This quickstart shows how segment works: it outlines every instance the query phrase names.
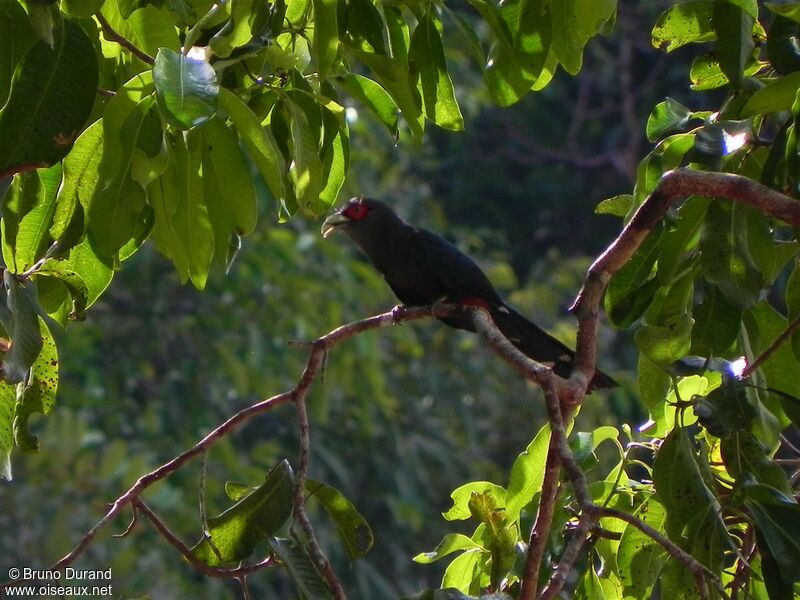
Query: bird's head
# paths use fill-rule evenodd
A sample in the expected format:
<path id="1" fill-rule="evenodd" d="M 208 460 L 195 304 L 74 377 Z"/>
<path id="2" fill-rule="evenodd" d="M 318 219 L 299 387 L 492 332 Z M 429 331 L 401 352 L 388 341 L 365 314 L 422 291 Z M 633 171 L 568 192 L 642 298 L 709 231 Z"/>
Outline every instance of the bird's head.
<path id="1" fill-rule="evenodd" d="M 323 222 L 321 230 L 323 237 L 327 237 L 337 230 L 341 230 L 353 239 L 357 239 L 361 232 L 382 230 L 384 226 L 394 222 L 402 222 L 398 216 L 385 204 L 376 200 L 360 197 L 350 199 L 347 204 L 331 215 Z"/>

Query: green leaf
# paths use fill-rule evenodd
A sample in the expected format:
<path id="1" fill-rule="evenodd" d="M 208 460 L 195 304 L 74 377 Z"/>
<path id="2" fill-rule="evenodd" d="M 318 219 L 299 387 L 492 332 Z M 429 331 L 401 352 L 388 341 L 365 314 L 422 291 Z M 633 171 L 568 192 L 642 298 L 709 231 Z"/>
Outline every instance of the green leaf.
<path id="1" fill-rule="evenodd" d="M 684 428 L 676 426 L 661 444 L 653 468 L 653 481 L 660 501 L 667 510 L 669 518 L 676 523 L 686 523 L 709 504 L 714 501 L 714 495 L 705 483 L 696 460 L 690 439 Z"/>
<path id="2" fill-rule="evenodd" d="M 763 285 L 763 279 L 756 268 L 747 246 L 748 233 L 745 220 L 737 218 L 735 207 L 715 201 L 708 208 L 700 241 L 701 261 L 705 278 L 708 282 L 717 286 L 727 300 L 743 308 L 751 306 L 756 302 Z"/>
<path id="3" fill-rule="evenodd" d="M 609 284 L 605 297 L 605 309 L 611 322 L 618 327 L 628 327 L 640 317 L 649 305 L 659 285 L 654 276 L 654 269 L 660 249 L 659 242 L 663 230 L 659 227 L 650 233 L 633 256 L 614 276 Z"/>
<path id="4" fill-rule="evenodd" d="M 688 353 L 690 346 L 692 329 L 694 321 L 689 315 L 680 315 L 669 320 L 663 325 L 646 325 L 637 330 L 635 337 L 637 347 L 655 364 L 665 368 Z"/>
<path id="5" fill-rule="evenodd" d="M 338 118 L 327 108 L 322 108 L 324 136 L 320 153 L 322 160 L 322 174 L 324 185 L 317 202 L 312 202 L 310 206 L 311 212 L 316 216 L 324 214 L 335 204 L 340 190 L 344 182 L 349 163 L 349 139 L 346 121 Z"/>
<path id="6" fill-rule="evenodd" d="M 101 258 L 100 253 L 95 249 L 92 241 L 87 236 L 82 243 L 71 249 L 64 268 L 77 274 L 86 287 L 87 292 L 85 308 L 89 308 L 102 294 L 107 288 L 113 277 L 114 271 L 109 261 Z M 49 268 L 47 262 L 42 268 Z"/>
<path id="7" fill-rule="evenodd" d="M 313 0 L 314 18 L 314 26 L 313 49 L 317 66 L 317 71 L 320 82 L 326 78 L 337 57 L 339 50 L 339 39 L 337 17 L 337 0 Z"/>
<path id="8" fill-rule="evenodd" d="M 391 96 L 382 86 L 373 80 L 358 74 L 349 74 L 337 79 L 348 94 L 366 106 L 372 113 L 376 115 L 387 128 L 394 139 L 398 136 L 398 108 Z"/>
<path id="9" fill-rule="evenodd" d="M 454 588 L 466 594 L 470 593 L 476 569 L 481 556 L 481 552 L 464 552 L 450 563 L 444 574 L 441 585 L 442 588 Z"/>
<path id="10" fill-rule="evenodd" d="M 158 51 L 163 48 L 172 50 L 177 52 L 181 49 L 181 45 L 176 28 L 169 13 L 151 4 L 146 5 L 134 11 L 127 16 L 121 15 L 116 2 L 105 2 L 101 11 L 114 30 L 151 56 L 155 56 Z M 136 59 L 139 65 L 143 64 Z M 126 49 L 120 51 L 127 53 Z"/>
<path id="11" fill-rule="evenodd" d="M 505 505 L 506 495 L 506 490 L 501 486 L 489 482 L 481 481 L 477 481 L 462 485 L 451 493 L 451 498 L 453 501 L 453 506 L 441 515 L 447 520 L 464 520 L 469 518 L 473 515 L 469 505 L 473 495 L 484 494 L 494 498 L 495 504 L 501 507 Z"/>
<path id="12" fill-rule="evenodd" d="M 788 478 L 782 467 L 771 459 L 765 447 L 749 431 L 732 431 L 729 435 L 721 439 L 721 455 L 728 473 L 738 481 L 746 480 L 752 478 L 759 483 L 770 486 L 789 497 L 793 494 L 792 488 Z"/>
<path id="13" fill-rule="evenodd" d="M 323 186 L 322 165 L 318 151 L 319 130 L 312 128 L 311 124 L 317 115 L 304 111 L 304 108 L 293 101 L 288 101 L 284 104 L 289 116 L 290 126 L 290 137 L 291 155 L 294 159 L 289 168 L 289 177 L 293 185 L 297 201 L 305 208 L 315 203 L 318 199 Z M 319 108 L 315 103 L 314 108 Z"/>
<path id="14" fill-rule="evenodd" d="M 629 524 L 624 530 L 621 537 L 616 557 L 620 581 L 623 587 L 626 598 L 646 598 L 650 597 L 652 589 L 658 579 L 658 575 L 668 556 L 666 552 L 658 543 L 635 527 Z M 657 531 L 664 533 L 667 514 L 665 508 L 655 497 L 651 496 L 643 502 L 637 510 L 635 516 Z"/>
<path id="15" fill-rule="evenodd" d="M 344 543 L 350 560 L 366 555 L 373 543 L 373 535 L 368 523 L 355 507 L 338 489 L 318 481 L 306 479 L 306 490 L 309 494 L 309 498 L 314 498 L 321 503 L 335 523 L 340 537 Z"/>
<path id="16" fill-rule="evenodd" d="M 741 110 L 742 117 L 747 117 L 759 114 L 764 114 L 782 111 L 791 109 L 800 88 L 800 72 L 790 73 L 771 82 L 753 94 Z"/>
<path id="17" fill-rule="evenodd" d="M 62 0 L 60 5 L 62 10 L 68 15 L 74 18 L 88 18 L 100 10 L 105 0 Z"/>
<path id="18" fill-rule="evenodd" d="M 426 117 L 444 129 L 460 131 L 464 128 L 463 118 L 456 100 L 452 83 L 447 68 L 442 40 L 437 25 L 441 26 L 431 16 L 426 15 L 418 24 L 412 35 L 408 58 L 412 81 L 417 82 L 422 96 L 424 113 Z"/>
<path id="19" fill-rule="evenodd" d="M 637 178 L 634 190 L 634 206 L 638 207 L 655 188 L 665 172 L 677 168 L 683 160 L 686 153 L 692 149 L 696 136 L 691 133 L 683 133 L 670 136 L 662 140 L 654 149 L 639 165 L 637 172 Z"/>
<path id="20" fill-rule="evenodd" d="M 551 0 L 550 7 L 553 26 L 552 48 L 564 70 L 573 75 L 577 74 L 582 65 L 583 49 L 587 41 L 599 32 L 605 23 L 612 19 L 616 10 L 616 0 Z"/>
<path id="21" fill-rule="evenodd" d="M 277 199 L 283 199 L 286 193 L 283 180 L 285 166 L 276 142 L 269 128 L 264 128 L 254 113 L 238 96 L 226 89 L 221 88 L 219 98 L 219 108 L 227 114 L 242 139 L 260 174 L 268 186 L 273 196 Z"/>
<path id="22" fill-rule="evenodd" d="M 43 342 L 39 325 L 39 319 L 34 304 L 25 291 L 23 284 L 19 283 L 12 273 L 7 270 L 4 272 L 5 302 L 7 313 L 4 309 L 3 325 L 10 339 L 11 349 L 5 353 L 0 367 L 3 381 L 10 383 L 19 383 L 26 379 L 32 366 L 42 350 Z"/>
<path id="23" fill-rule="evenodd" d="M 71 223 L 76 210 L 87 212 L 91 198 L 99 179 L 98 169 L 103 155 L 103 120 L 98 120 L 88 127 L 78 138 L 73 146 L 72 150 L 63 161 L 63 181 L 57 193 L 55 212 L 50 230 L 50 236 L 54 239 L 60 239 Z"/>
<path id="24" fill-rule="evenodd" d="M 421 99 L 418 92 L 411 82 L 408 65 L 394 58 L 381 55 L 359 52 L 358 56 L 373 72 L 381 84 L 391 96 L 401 111 L 415 141 L 420 142 L 424 128 L 424 120 L 421 108 Z"/>
<path id="25" fill-rule="evenodd" d="M 173 138 L 174 164 L 150 188 L 155 214 L 154 236 L 159 249 L 172 259 L 184 283 L 189 280 L 199 289 L 204 289 L 214 250 L 214 235 L 205 198 L 202 192 L 203 184 L 201 173 L 202 152 L 200 147 L 201 135 L 193 131 L 185 139 L 180 134 Z"/>
<path id="26" fill-rule="evenodd" d="M 712 25 L 714 0 L 693 0 L 688 2 L 680 2 L 672 6 L 660 15 L 652 31 L 652 46 L 670 52 L 687 44 L 711 41 L 716 37 Z"/>
<path id="27" fill-rule="evenodd" d="M 0 478 L 4 478 L 10 482 L 12 478 L 11 453 L 14 446 L 13 430 L 12 427 L 14 410 L 16 403 L 16 395 L 15 386 L 4 382 L 0 382 Z"/>
<path id="28" fill-rule="evenodd" d="M 549 426 L 545 425 L 539 431 L 523 453 L 519 455 L 512 466 L 506 497 L 505 506 L 508 522 L 512 523 L 518 521 L 521 509 L 532 500 L 535 494 L 541 490 L 550 438 L 550 431 Z"/>
<path id="29" fill-rule="evenodd" d="M 240 236 L 250 234 L 255 227 L 257 219 L 257 208 L 254 184 L 247 164 L 238 144 L 237 136 L 217 117 L 213 117 L 198 130 L 202 137 L 201 145 L 202 151 L 203 192 L 207 205 L 209 218 L 214 231 L 215 249 L 215 256 L 224 262 L 228 249 L 228 241 L 233 233 Z"/>
<path id="30" fill-rule="evenodd" d="M 693 112 L 672 98 L 667 98 L 655 106 L 648 119 L 646 127 L 646 134 L 649 141 L 655 142 L 667 134 L 683 130 L 693 116 Z"/>
<path id="31" fill-rule="evenodd" d="M 657 276 L 660 283 L 664 286 L 672 285 L 678 272 L 686 264 L 687 254 L 694 251 L 698 244 L 704 219 L 710 200 L 704 197 L 693 196 L 686 200 L 677 212 L 676 218 L 671 218 L 666 221 L 666 229 L 662 235 L 660 243 L 661 247 L 657 267 Z"/>
<path id="32" fill-rule="evenodd" d="M 800 3 L 793 0 L 778 0 L 773 2 L 764 2 L 764 5 L 771 11 L 776 14 L 796 22 L 800 22 Z"/>
<path id="33" fill-rule="evenodd" d="M 693 314 L 695 321 L 692 333 L 691 353 L 703 356 L 718 356 L 726 353 L 738 337 L 743 313 L 740 307 L 728 301 L 722 292 L 716 287 L 712 285 L 704 286 L 704 296 L 700 304 L 695 307 Z"/>
<path id="34" fill-rule="evenodd" d="M 795 397 L 800 397 L 800 380 L 796 377 L 796 373 L 800 372 L 800 363 L 794 355 L 788 339 L 762 364 L 759 370 L 766 378 L 767 387 Z M 760 355 L 785 331 L 789 321 L 774 309 L 767 301 L 761 301 L 746 313 L 747 318 L 745 322 L 753 347 L 754 356 Z M 780 396 L 780 405 L 788 417 L 795 423 L 800 423 L 800 405 L 784 397 Z M 780 413 L 780 408 L 775 406 L 768 406 L 773 413 Z"/>
<path id="35" fill-rule="evenodd" d="M 104 136 L 104 150 L 99 169 L 100 180 L 92 197 L 89 209 L 89 228 L 95 240 L 97 249 L 105 256 L 113 256 L 131 239 L 135 236 L 140 227 L 143 212 L 146 207 L 145 193 L 143 188 L 131 178 L 131 167 L 139 136 L 148 114 L 156 100 L 151 96 L 147 96 L 133 104 L 148 86 L 139 87 L 139 81 L 134 81 L 126 91 L 121 90 L 109 104 L 103 120 Z"/>
<path id="36" fill-rule="evenodd" d="M 16 67 L 9 97 L 0 112 L 0 178 L 12 173 L 52 164 L 66 155 L 90 114 L 95 101 L 98 78 L 97 60 L 93 46 L 83 29 L 68 19 L 64 19 L 62 26 L 55 29 L 53 48 L 40 41 L 31 47 Z"/>
<path id="37" fill-rule="evenodd" d="M 34 172 L 17 175 L 4 198 L 2 210 L 3 257 L 7 266 L 13 273 L 21 274 L 31 267 L 48 249 L 52 241 L 48 234 L 48 230 L 52 221 L 54 208 L 54 200 L 61 178 L 61 165 L 57 164 L 48 169 L 41 169 Z"/>
<path id="38" fill-rule="evenodd" d="M 32 414 L 37 413 L 44 415 L 49 414 L 54 406 L 58 383 L 58 356 L 55 342 L 44 321 L 36 316 L 38 334 L 41 341 L 41 349 L 30 368 L 30 375 L 28 379 L 19 383 L 17 387 L 17 400 L 13 426 L 16 445 L 25 452 L 38 452 L 38 439 L 28 431 L 28 420 Z"/>
<path id="39" fill-rule="evenodd" d="M 263 484 L 218 516 L 208 519 L 208 531 L 210 539 L 203 539 L 192 548 L 192 554 L 210 566 L 218 567 L 244 560 L 250 556 L 259 542 L 263 542 L 278 531 L 291 516 L 294 481 L 293 474 L 288 462 L 284 460 L 270 470 Z"/>
<path id="40" fill-rule="evenodd" d="M 752 33 L 755 18 L 733 2 L 715 1 L 713 8 L 713 27 L 717 37 L 717 53 L 721 70 L 735 88 L 741 87 L 745 69 L 749 61 L 755 46 Z"/>
<path id="41" fill-rule="evenodd" d="M 153 77 L 160 110 L 169 123 L 183 130 L 187 130 L 210 119 L 216 113 L 219 90 L 216 73 L 207 61 L 188 57 L 167 48 L 163 48 L 158 51 L 153 69 Z"/>
<path id="42" fill-rule="evenodd" d="M 230 15 L 228 21 L 209 41 L 208 45 L 216 56 L 226 58 L 236 49 L 246 45 L 253 37 L 252 27 L 255 14 L 253 0 L 232 0 L 228 5 Z"/>
<path id="43" fill-rule="evenodd" d="M 455 552 L 466 550 L 472 550 L 485 551 L 485 549 L 470 538 L 462 534 L 447 534 L 439 544 L 433 551 L 420 553 L 411 559 L 416 563 L 425 564 L 430 564 L 439 560 Z"/>
<path id="44" fill-rule="evenodd" d="M 4 105 L 9 93 L 15 68 L 27 51 L 37 40 L 31 28 L 28 16 L 18 1 L 4 0 L 0 4 L 0 105 Z"/>
<path id="45" fill-rule="evenodd" d="M 627 215 L 633 205 L 633 196 L 630 194 L 622 194 L 605 199 L 598 204 L 595 209 L 595 214 L 607 214 L 620 217 L 623 217 Z"/>
<path id="46" fill-rule="evenodd" d="M 88 288 L 78 273 L 72 270 L 70 262 L 65 259 L 48 259 L 35 273 L 40 304 L 52 318 L 64 326 L 67 319 L 78 319 L 84 317 L 89 294 Z"/>
<path id="47" fill-rule="evenodd" d="M 345 39 L 349 45 L 358 51 L 371 54 L 382 55 L 388 55 L 384 34 L 386 26 L 379 12 L 371 0 L 352 0 L 348 3 L 347 14 L 347 35 Z"/>
<path id="48" fill-rule="evenodd" d="M 644 354 L 640 352 L 637 369 L 639 389 L 642 401 L 648 409 L 652 410 L 664 400 L 669 389 L 670 381 L 669 376 L 665 370 L 657 365 Z"/>
<path id="49" fill-rule="evenodd" d="M 275 554 L 286 567 L 294 583 L 305 598 L 317 600 L 330 600 L 332 596 L 306 550 L 290 541 L 277 538 L 270 538 L 269 542 Z"/>
<path id="50" fill-rule="evenodd" d="M 613 598 L 622 598 L 622 588 L 620 582 L 615 574 L 604 569 L 602 575 L 598 575 L 596 566 L 591 564 L 576 588 L 573 598 L 576 600 L 609 600 Z"/>
<path id="51" fill-rule="evenodd" d="M 764 538 L 779 569 L 781 578 L 788 582 L 795 582 L 800 581 L 800 517 L 800 506 L 790 501 L 782 501 L 777 497 L 764 492 L 767 486 L 762 484 L 745 487 L 748 498 L 745 501 L 757 525 L 759 532 Z"/>

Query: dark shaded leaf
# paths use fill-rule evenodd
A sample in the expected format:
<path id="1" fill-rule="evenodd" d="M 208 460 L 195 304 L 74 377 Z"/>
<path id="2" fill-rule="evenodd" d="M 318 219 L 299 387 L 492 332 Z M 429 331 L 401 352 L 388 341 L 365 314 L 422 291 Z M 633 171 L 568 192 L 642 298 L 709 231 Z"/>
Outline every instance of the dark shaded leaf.
<path id="1" fill-rule="evenodd" d="M 148 86 L 139 87 L 141 81 L 136 80 L 126 84 L 129 88 L 119 92 L 106 108 L 103 121 L 104 135 L 104 150 L 99 169 L 100 179 L 92 196 L 89 209 L 90 229 L 96 243 L 96 247 L 104 256 L 113 256 L 130 240 L 135 236 L 140 227 L 142 214 L 146 206 L 144 189 L 131 177 L 131 167 L 139 136 L 148 114 L 156 100 L 151 96 L 142 97 Z"/>
<path id="2" fill-rule="evenodd" d="M 287 568 L 292 579 L 299 590 L 307 598 L 317 600 L 330 600 L 332 596 L 318 571 L 305 549 L 288 540 L 270 537 L 269 542 L 275 554 Z"/>
<path id="3" fill-rule="evenodd" d="M 754 47 L 753 34 L 754 17 L 734 3 L 714 1 L 713 14 L 713 27 L 717 37 L 717 54 L 719 61 L 720 67 L 734 88 L 741 87 L 745 69 L 750 59 Z"/>
<path id="4" fill-rule="evenodd" d="M 16 67 L 9 98 L 0 112 L 0 179 L 8 174 L 54 163 L 66 155 L 90 114 L 95 101 L 98 78 L 97 60 L 93 46 L 83 29 L 68 19 L 64 19 L 63 26 L 55 28 L 53 49 L 40 40 L 31 47 Z"/>
<path id="5" fill-rule="evenodd" d="M 713 284 L 704 287 L 704 296 L 700 304 L 696 306 L 693 312 L 695 323 L 692 332 L 691 352 L 704 356 L 712 356 L 724 354 L 736 340 L 740 330 L 743 312 L 741 308 L 729 302 L 723 294 Z"/>
<path id="6" fill-rule="evenodd" d="M 3 325 L 10 338 L 11 346 L 10 350 L 4 354 L 2 365 L 2 380 L 8 383 L 19 383 L 26 379 L 32 366 L 42 350 L 43 342 L 39 325 L 39 318 L 34 304 L 25 291 L 23 287 L 9 270 L 4 271 L 5 304 L 8 311 L 3 311 Z"/>

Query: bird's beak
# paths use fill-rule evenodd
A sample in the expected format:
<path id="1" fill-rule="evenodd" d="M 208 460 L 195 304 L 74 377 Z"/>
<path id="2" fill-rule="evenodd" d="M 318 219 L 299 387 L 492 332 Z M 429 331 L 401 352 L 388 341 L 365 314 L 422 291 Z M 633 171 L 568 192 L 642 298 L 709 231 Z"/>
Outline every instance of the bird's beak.
<path id="1" fill-rule="evenodd" d="M 340 212 L 336 212 L 330 216 L 323 222 L 321 230 L 322 236 L 326 238 L 335 231 L 336 228 L 350 221 L 349 218 Z"/>

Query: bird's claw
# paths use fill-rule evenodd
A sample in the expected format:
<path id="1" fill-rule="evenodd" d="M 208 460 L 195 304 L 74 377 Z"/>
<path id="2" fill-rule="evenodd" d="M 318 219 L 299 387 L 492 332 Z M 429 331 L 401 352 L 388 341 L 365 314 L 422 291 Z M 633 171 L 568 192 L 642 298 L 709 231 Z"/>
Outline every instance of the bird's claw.
<path id="1" fill-rule="evenodd" d="M 400 325 L 403 323 L 402 318 L 405 312 L 405 305 L 395 305 L 391 311 L 392 321 L 394 325 Z"/>

